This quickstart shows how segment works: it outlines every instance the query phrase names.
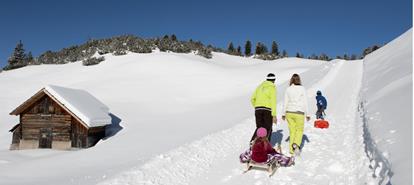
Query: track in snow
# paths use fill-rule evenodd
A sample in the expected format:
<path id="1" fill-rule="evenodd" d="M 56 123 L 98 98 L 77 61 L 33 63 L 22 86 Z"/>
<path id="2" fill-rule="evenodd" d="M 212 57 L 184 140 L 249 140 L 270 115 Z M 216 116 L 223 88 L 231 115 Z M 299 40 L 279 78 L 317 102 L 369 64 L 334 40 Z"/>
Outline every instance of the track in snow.
<path id="1" fill-rule="evenodd" d="M 304 84 L 308 91 L 310 111 L 314 113 L 314 93 L 320 88 L 328 100 L 327 118 L 331 124 L 329 129 L 323 130 L 313 128 L 313 121 L 305 123 L 304 140 L 304 147 L 301 157 L 297 159 L 295 166 L 287 168 L 280 168 L 272 178 L 268 178 L 267 171 L 254 170 L 242 175 L 245 165 L 239 164 L 238 155 L 248 147 L 248 142 L 254 129 L 254 117 L 229 129 L 215 133 L 156 157 L 143 165 L 122 173 L 100 184 L 144 184 L 148 185 L 179 184 L 252 184 L 258 185 L 263 184 L 360 184 L 373 182 L 368 168 L 369 162 L 364 152 L 362 132 L 362 125 L 358 119 L 357 114 L 358 99 L 362 75 L 362 62 L 335 62 L 330 69 L 325 68 L 309 71 L 301 75 L 304 81 L 310 81 L 312 85 Z M 288 143 L 287 138 L 289 134 L 286 123 L 279 124 L 273 127 L 273 141 L 280 142 L 285 153 L 287 153 Z M 286 83 L 278 87 L 278 92 L 283 95 L 287 85 Z M 281 105 L 279 102 L 278 107 L 279 112 Z"/>

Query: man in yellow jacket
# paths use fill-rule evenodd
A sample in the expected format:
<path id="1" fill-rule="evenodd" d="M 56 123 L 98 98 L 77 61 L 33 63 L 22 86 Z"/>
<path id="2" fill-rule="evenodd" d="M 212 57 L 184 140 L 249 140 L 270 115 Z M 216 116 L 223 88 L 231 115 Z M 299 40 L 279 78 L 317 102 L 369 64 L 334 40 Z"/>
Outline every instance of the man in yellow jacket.
<path id="1" fill-rule="evenodd" d="M 251 98 L 251 103 L 255 109 L 256 129 L 251 139 L 252 142 L 256 137 L 256 130 L 261 127 L 266 128 L 267 132 L 267 137 L 270 142 L 272 131 L 272 122 L 275 123 L 277 122 L 276 115 L 276 87 L 274 83 L 276 79 L 274 73 L 269 73 L 266 78 L 266 81 L 262 82 L 256 89 Z"/>

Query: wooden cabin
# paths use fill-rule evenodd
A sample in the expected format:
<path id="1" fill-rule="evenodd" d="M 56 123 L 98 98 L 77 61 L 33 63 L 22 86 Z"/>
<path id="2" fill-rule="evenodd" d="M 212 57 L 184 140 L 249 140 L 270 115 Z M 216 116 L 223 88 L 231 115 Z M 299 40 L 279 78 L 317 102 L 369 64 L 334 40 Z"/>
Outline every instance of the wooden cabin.
<path id="1" fill-rule="evenodd" d="M 111 123 L 111 118 L 109 115 L 109 108 L 86 91 L 50 85 L 40 90 L 10 113 L 10 115 L 14 115 L 19 116 L 19 123 L 10 130 L 13 134 L 10 150 L 21 149 L 51 148 L 54 149 L 87 148 L 93 146 L 101 139 L 105 137 L 105 127 Z"/>

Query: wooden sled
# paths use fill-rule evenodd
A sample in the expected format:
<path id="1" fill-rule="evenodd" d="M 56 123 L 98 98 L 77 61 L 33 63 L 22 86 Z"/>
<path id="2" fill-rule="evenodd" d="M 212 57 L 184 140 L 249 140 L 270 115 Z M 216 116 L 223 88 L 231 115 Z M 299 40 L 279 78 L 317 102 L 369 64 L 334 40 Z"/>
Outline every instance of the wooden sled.
<path id="1" fill-rule="evenodd" d="M 246 163 L 247 165 L 247 169 L 243 172 L 245 173 L 249 171 L 253 168 L 265 169 L 265 170 L 269 172 L 269 177 L 273 176 L 273 175 L 277 170 L 280 166 L 280 165 L 277 160 L 273 160 L 268 163 L 259 163 L 252 160 L 250 160 Z"/>

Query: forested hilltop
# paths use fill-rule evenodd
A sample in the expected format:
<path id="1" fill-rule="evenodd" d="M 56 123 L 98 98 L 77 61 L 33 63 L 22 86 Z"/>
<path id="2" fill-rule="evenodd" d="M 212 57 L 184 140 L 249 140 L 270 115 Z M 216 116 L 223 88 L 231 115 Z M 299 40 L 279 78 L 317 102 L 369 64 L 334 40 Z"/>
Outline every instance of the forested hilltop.
<path id="1" fill-rule="evenodd" d="M 274 60 L 279 58 L 290 57 L 285 49 L 280 53 L 278 44 L 273 40 L 270 52 L 262 42 L 258 42 L 255 47 L 254 54 L 252 47 L 252 42 L 247 40 L 242 51 L 242 46 L 235 47 L 232 42 L 229 43 L 227 49 L 223 49 L 210 45 L 207 46 L 200 41 L 194 41 L 191 39 L 187 41 L 178 40 L 176 34 L 161 37 L 145 39 L 132 35 L 125 35 L 102 39 L 89 39 L 85 44 L 71 46 L 57 51 L 47 51 L 41 54 L 37 57 L 33 57 L 31 52 L 26 53 L 21 40 L 19 42 L 8 60 L 8 64 L 2 69 L 9 70 L 19 68 L 29 65 L 50 64 L 62 64 L 79 61 L 83 61 L 83 65 L 95 65 L 105 60 L 104 56 L 97 56 L 96 53 L 100 55 L 111 53 L 116 56 L 120 55 L 124 55 L 129 52 L 138 53 L 150 53 L 157 48 L 163 52 L 169 51 L 177 53 L 188 53 L 192 52 L 208 59 L 212 57 L 212 51 L 226 53 L 232 55 L 258 58 L 264 60 Z M 363 57 L 379 48 L 380 46 L 375 45 L 365 49 L 360 56 L 355 54 L 349 55 L 345 54 L 341 56 L 336 56 L 337 59 L 354 60 Z M 307 57 L 308 59 L 323 60 L 328 61 L 332 59 L 324 52 L 319 55 L 313 54 Z M 302 54 L 297 51 L 295 57 L 300 58 L 307 58 Z"/>

